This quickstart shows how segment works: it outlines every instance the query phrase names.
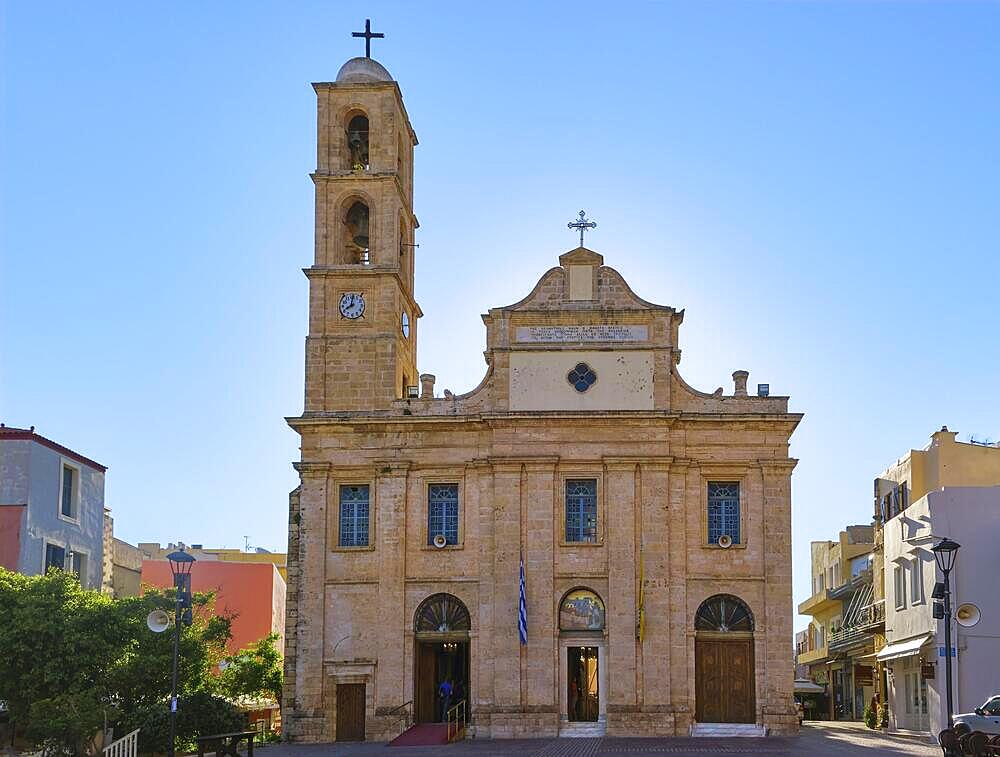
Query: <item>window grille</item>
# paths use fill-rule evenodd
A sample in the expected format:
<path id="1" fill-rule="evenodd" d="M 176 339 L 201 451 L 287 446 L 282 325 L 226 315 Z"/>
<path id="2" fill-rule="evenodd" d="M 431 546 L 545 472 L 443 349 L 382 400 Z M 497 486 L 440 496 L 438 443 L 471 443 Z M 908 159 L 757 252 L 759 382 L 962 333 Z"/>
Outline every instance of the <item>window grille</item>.
<path id="1" fill-rule="evenodd" d="M 458 544 L 458 507 L 459 501 L 457 484 L 431 484 L 428 491 L 428 531 L 427 540 L 428 544 L 433 544 L 434 537 L 440 533 L 446 537 L 446 544 L 453 545 Z"/>
<path id="2" fill-rule="evenodd" d="M 566 542 L 588 542 L 593 543 L 597 541 L 597 479 L 568 479 L 566 483 L 566 501 L 565 506 Z"/>
<path id="3" fill-rule="evenodd" d="M 730 536 L 734 544 L 740 543 L 740 513 L 739 482 L 710 482 L 708 486 L 708 543 L 715 544 L 723 534 Z"/>
<path id="4" fill-rule="evenodd" d="M 339 547 L 369 546 L 369 541 L 370 494 L 368 485 L 345 485 L 340 487 L 340 498 Z"/>

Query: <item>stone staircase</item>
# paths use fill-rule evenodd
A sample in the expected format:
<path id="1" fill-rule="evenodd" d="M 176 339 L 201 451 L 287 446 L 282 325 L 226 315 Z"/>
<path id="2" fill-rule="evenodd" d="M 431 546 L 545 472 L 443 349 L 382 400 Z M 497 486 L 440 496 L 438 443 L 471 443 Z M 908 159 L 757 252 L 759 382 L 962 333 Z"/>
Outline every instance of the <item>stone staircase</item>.
<path id="1" fill-rule="evenodd" d="M 726 738 L 735 737 L 766 737 L 767 729 L 763 726 L 752 724 L 730 723 L 697 723 L 691 727 L 690 736 L 695 737 Z"/>
<path id="2" fill-rule="evenodd" d="M 559 737 L 580 738 L 594 738 L 603 737 L 606 733 L 606 722 L 602 721 L 594 722 L 570 722 L 564 721 L 560 724 Z"/>

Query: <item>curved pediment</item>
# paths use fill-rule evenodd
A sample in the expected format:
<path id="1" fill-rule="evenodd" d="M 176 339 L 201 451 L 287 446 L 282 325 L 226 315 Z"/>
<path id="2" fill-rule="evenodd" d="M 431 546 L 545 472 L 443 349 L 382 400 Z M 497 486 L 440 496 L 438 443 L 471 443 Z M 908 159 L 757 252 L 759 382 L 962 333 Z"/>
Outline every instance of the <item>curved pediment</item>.
<path id="1" fill-rule="evenodd" d="M 612 310 L 651 310 L 675 312 L 674 308 L 649 302 L 636 295 L 624 278 L 616 269 L 603 265 L 603 256 L 582 246 L 562 255 L 559 259 L 560 265 L 548 270 L 525 298 L 512 304 L 492 309 L 491 313 L 495 311 Z"/>

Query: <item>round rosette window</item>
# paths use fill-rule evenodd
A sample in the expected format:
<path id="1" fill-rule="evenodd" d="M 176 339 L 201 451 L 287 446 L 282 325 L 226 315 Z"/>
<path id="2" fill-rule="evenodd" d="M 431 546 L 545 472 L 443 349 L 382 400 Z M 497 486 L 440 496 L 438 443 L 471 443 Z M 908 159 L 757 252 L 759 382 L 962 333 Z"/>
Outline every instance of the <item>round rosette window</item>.
<path id="1" fill-rule="evenodd" d="M 586 392 L 597 380 L 597 374 L 590 366 L 582 362 L 576 365 L 567 375 L 568 382 L 580 393 Z"/>

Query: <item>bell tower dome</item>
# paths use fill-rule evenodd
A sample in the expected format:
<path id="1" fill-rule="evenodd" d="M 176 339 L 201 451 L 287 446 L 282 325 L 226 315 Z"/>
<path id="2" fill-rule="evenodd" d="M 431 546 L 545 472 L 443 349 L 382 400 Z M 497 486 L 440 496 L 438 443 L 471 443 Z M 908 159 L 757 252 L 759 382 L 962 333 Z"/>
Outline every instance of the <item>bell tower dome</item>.
<path id="1" fill-rule="evenodd" d="M 382 65 L 368 56 L 348 59 L 333 82 L 313 83 L 318 100 L 317 167 L 312 176 L 315 187 L 315 254 L 313 266 L 304 270 L 310 282 L 309 327 L 306 352 L 305 412 L 384 409 L 418 383 L 416 364 L 416 321 L 422 314 L 414 299 L 414 232 L 418 225 L 413 209 L 413 150 L 418 141 L 408 118 L 398 85 Z"/>

